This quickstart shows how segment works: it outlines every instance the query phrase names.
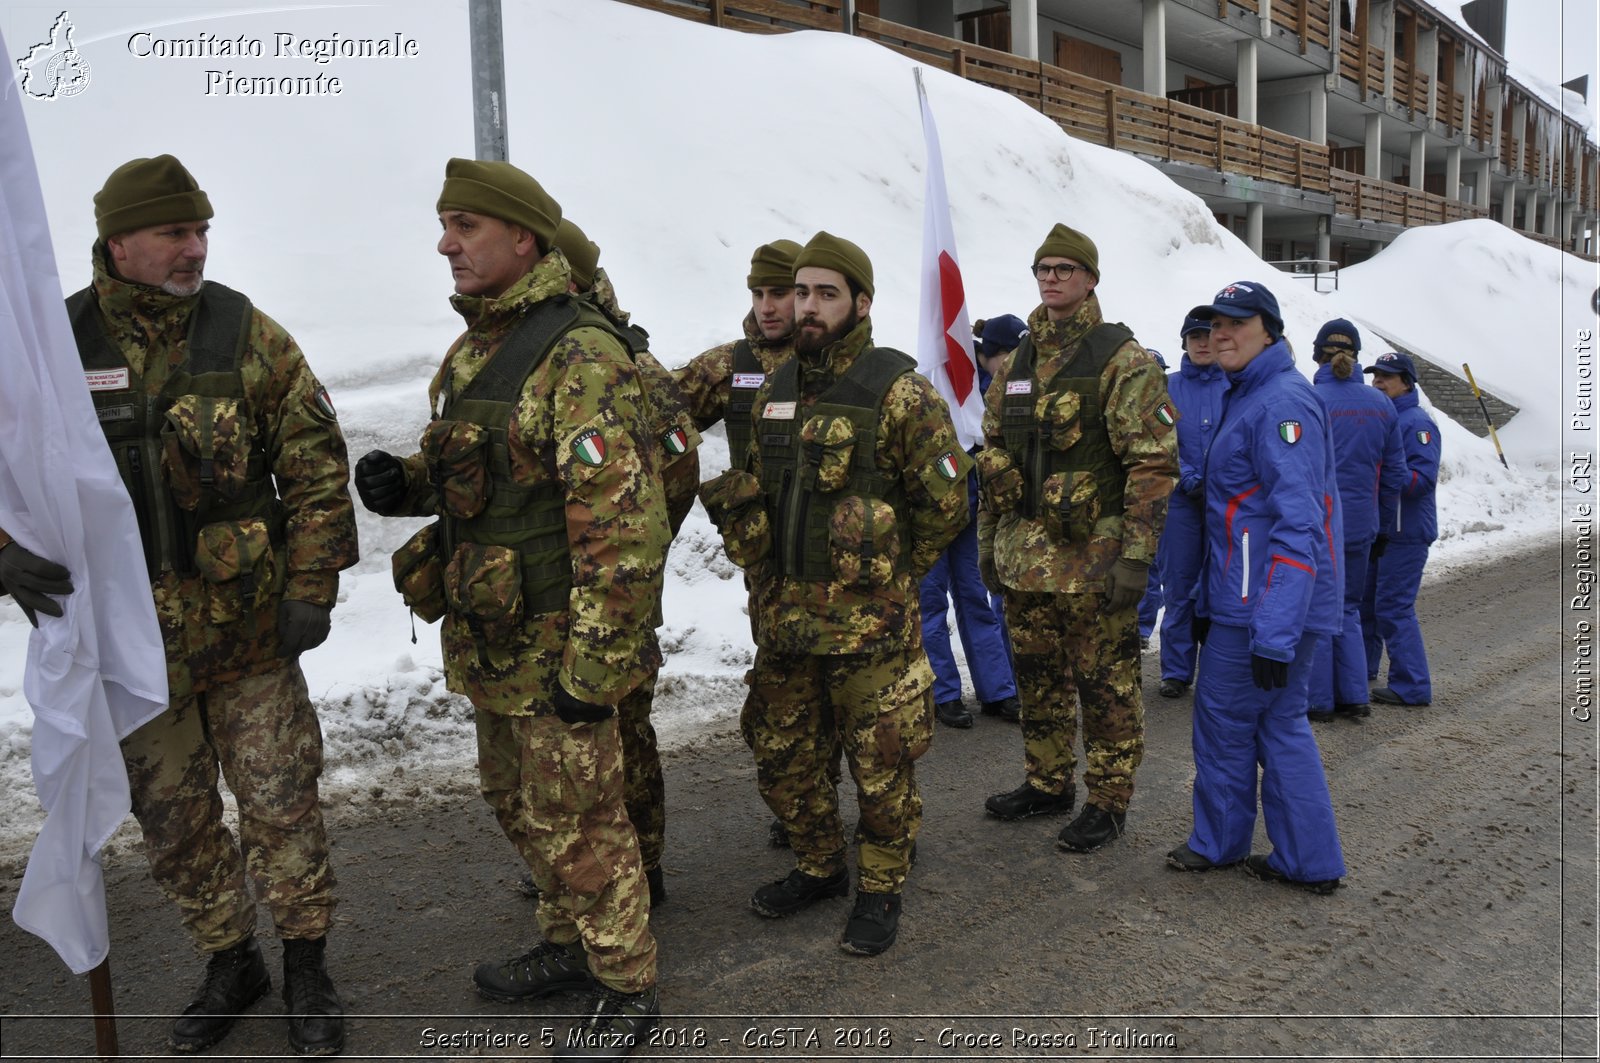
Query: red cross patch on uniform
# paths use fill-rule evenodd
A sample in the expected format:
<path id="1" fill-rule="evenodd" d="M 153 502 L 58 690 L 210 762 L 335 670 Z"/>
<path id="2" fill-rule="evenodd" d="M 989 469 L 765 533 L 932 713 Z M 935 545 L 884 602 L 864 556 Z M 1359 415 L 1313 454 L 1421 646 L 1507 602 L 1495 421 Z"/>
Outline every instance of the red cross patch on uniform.
<path id="1" fill-rule="evenodd" d="M 1287 443 L 1292 444 L 1297 443 L 1303 434 L 1302 424 L 1298 421 L 1292 420 L 1281 421 L 1278 427 L 1279 436 Z"/>

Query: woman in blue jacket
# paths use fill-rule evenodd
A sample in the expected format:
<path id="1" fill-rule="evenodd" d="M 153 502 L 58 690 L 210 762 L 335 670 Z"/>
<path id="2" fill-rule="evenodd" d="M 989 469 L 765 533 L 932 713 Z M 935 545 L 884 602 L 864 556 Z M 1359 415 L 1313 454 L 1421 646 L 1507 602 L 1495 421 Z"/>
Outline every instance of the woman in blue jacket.
<path id="1" fill-rule="evenodd" d="M 1158 546 L 1156 567 L 1162 574 L 1165 611 L 1161 624 L 1161 680 L 1158 693 L 1169 698 L 1181 697 L 1193 680 L 1197 653 L 1192 634 L 1193 610 L 1204 550 L 1204 462 L 1222 412 L 1228 381 L 1211 348 L 1212 314 L 1207 304 L 1191 309 L 1180 329 L 1184 353 L 1178 370 L 1168 375 L 1169 397 L 1179 413 L 1177 424 L 1180 478 L 1176 488 L 1169 497 L 1167 521 Z"/>
<path id="2" fill-rule="evenodd" d="M 1359 371 L 1360 334 L 1351 321 L 1336 318 L 1323 325 L 1314 343 L 1313 358 L 1319 365 L 1314 378 L 1317 394 L 1327 411 L 1335 455 L 1344 534 L 1343 572 L 1344 607 L 1340 631 L 1330 640 L 1320 642 L 1312 662 L 1308 714 L 1313 721 L 1328 721 L 1337 715 L 1356 718 L 1369 716 L 1367 662 L 1360 611 L 1370 561 L 1383 553 L 1385 540 L 1379 538 L 1379 529 L 1391 527 L 1406 466 L 1394 404 L 1380 390 L 1368 386 Z"/>
<path id="3" fill-rule="evenodd" d="M 1242 861 L 1253 876 L 1326 894 L 1337 888 L 1346 869 L 1320 754 L 1305 715 L 1310 659 L 1317 640 L 1340 629 L 1342 522 L 1327 417 L 1310 383 L 1294 367 L 1276 298 L 1258 282 L 1235 282 L 1213 298 L 1212 348 L 1231 383 L 1225 410 L 1204 467 L 1206 555 L 1196 609 L 1198 639 L 1203 643 L 1193 710 L 1194 825 L 1186 843 L 1167 854 L 1172 868 L 1201 872 Z M 1250 855 L 1256 817 L 1258 766 L 1260 805 L 1273 852 Z"/>
<path id="4" fill-rule="evenodd" d="M 1382 557 L 1369 576 L 1367 600 L 1371 602 L 1370 615 L 1364 603 L 1363 621 L 1372 616 L 1367 632 L 1366 653 L 1368 675 L 1375 678 L 1385 646 L 1389 657 L 1388 685 L 1371 691 L 1372 700 L 1390 705 L 1424 706 L 1431 703 L 1431 680 L 1423 641 L 1415 610 L 1415 601 L 1431 545 L 1437 536 L 1435 497 L 1441 454 L 1438 426 L 1418 404 L 1415 364 L 1405 353 L 1385 353 L 1363 372 L 1373 375 L 1373 386 L 1390 397 L 1397 411 L 1405 466 L 1398 510 Z"/>

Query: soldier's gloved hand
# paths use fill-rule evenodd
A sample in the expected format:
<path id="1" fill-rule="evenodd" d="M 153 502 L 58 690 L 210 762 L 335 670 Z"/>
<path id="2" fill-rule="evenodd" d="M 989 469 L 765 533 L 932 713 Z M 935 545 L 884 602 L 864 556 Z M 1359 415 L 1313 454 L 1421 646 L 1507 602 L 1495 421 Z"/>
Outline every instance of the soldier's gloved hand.
<path id="1" fill-rule="evenodd" d="M 303 601 L 286 599 L 280 602 L 277 625 L 280 645 L 280 655 L 291 659 L 322 644 L 329 635 L 331 625 L 330 608 Z"/>
<path id="2" fill-rule="evenodd" d="M 1208 636 L 1212 621 L 1209 616 L 1193 615 L 1191 619 L 1190 632 L 1192 640 L 1196 646 L 1203 645 Z"/>
<path id="3" fill-rule="evenodd" d="M 391 515 L 397 512 L 406 494 L 408 487 L 405 470 L 399 458 L 381 450 L 374 450 L 362 457 L 357 463 L 354 475 L 354 482 L 361 501 L 368 510 L 381 515 Z"/>
<path id="4" fill-rule="evenodd" d="M 1002 594 L 1002 585 L 998 576 L 993 553 L 980 553 L 978 563 L 980 577 L 986 589 L 992 594 Z"/>
<path id="5" fill-rule="evenodd" d="M 1118 557 L 1107 576 L 1107 607 L 1109 612 L 1115 613 L 1131 608 L 1136 605 L 1146 592 L 1148 583 L 1149 563 Z"/>
<path id="6" fill-rule="evenodd" d="M 63 566 L 39 557 L 14 541 L 0 549 L 0 589 L 10 593 L 34 627 L 38 627 L 37 612 L 58 618 L 63 615 L 62 607 L 49 596 L 67 596 L 74 591 L 68 570 Z"/>
<path id="7" fill-rule="evenodd" d="M 1261 690 L 1270 691 L 1287 686 L 1288 663 L 1271 659 L 1257 655 L 1251 655 L 1252 677 L 1255 685 Z"/>
<path id="8" fill-rule="evenodd" d="M 1385 552 L 1389 542 L 1388 535 L 1379 533 L 1374 539 L 1369 552 L 1369 564 L 1375 564 L 1382 557 Z"/>
<path id="9" fill-rule="evenodd" d="M 1185 491 L 1186 494 L 1190 499 L 1198 501 L 1204 498 L 1204 477 L 1194 477 L 1191 484 Z"/>
<path id="10" fill-rule="evenodd" d="M 612 716 L 616 710 L 612 706 L 588 703 L 578 700 L 558 684 L 556 689 L 554 698 L 556 715 L 565 722 L 571 725 L 575 725 L 600 722 Z"/>

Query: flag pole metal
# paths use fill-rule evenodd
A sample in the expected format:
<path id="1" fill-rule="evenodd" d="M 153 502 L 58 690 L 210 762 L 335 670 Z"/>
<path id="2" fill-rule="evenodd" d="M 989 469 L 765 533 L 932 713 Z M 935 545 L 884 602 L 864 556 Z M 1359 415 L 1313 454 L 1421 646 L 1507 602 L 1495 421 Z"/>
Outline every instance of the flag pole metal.
<path id="1" fill-rule="evenodd" d="M 1481 391 L 1476 383 L 1469 365 L 1463 362 L 1463 368 L 1486 424 L 1498 456 L 1503 466 L 1509 469 L 1509 465 L 1501 447 L 1494 424 L 1487 408 Z"/>
<path id="2" fill-rule="evenodd" d="M 108 955 L 102 962 L 88 973 L 94 1017 L 96 1052 L 101 1059 L 114 1058 L 120 1056 Z"/>
<path id="3" fill-rule="evenodd" d="M 469 0 L 469 27 L 476 158 L 481 161 L 508 161 L 508 148 L 502 17 L 500 0 Z"/>

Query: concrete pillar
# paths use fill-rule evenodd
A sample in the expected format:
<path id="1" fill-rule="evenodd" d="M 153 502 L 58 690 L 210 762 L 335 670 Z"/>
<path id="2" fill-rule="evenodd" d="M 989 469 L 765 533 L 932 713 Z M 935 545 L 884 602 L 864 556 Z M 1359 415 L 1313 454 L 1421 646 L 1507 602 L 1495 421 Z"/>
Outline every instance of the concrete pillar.
<path id="1" fill-rule="evenodd" d="M 1503 102 L 1504 84 L 1500 81 L 1494 81 L 1486 89 L 1485 106 L 1489 108 L 1492 119 L 1490 133 L 1491 143 L 1484 146 L 1490 155 L 1498 159 L 1500 142 L 1504 123 L 1504 111 Z"/>
<path id="2" fill-rule="evenodd" d="M 1417 32 L 1417 52 L 1414 58 L 1413 67 L 1414 74 L 1421 73 L 1428 75 L 1428 92 L 1422 102 L 1426 112 L 1424 122 L 1431 122 L 1435 113 L 1438 86 L 1437 71 L 1438 36 L 1437 27 L 1430 27 Z"/>
<path id="3" fill-rule="evenodd" d="M 1246 235 L 1247 245 L 1254 254 L 1260 258 L 1263 248 L 1264 205 L 1258 201 L 1246 204 Z"/>
<path id="4" fill-rule="evenodd" d="M 1526 164 L 1528 146 L 1525 138 L 1527 114 L 1527 101 L 1520 101 L 1512 106 L 1510 116 L 1512 124 L 1513 150 L 1511 154 L 1511 167 L 1514 173 L 1520 176 Z"/>
<path id="5" fill-rule="evenodd" d="M 1393 40 L 1394 18 L 1394 0 L 1374 0 L 1370 8 L 1368 23 L 1369 27 L 1369 40 L 1382 50 L 1384 67 L 1382 80 L 1384 98 L 1392 98 L 1394 90 L 1394 53 Z"/>
<path id="6" fill-rule="evenodd" d="M 1307 139 L 1316 144 L 1326 144 L 1328 140 L 1327 123 L 1327 86 L 1325 81 L 1318 80 L 1309 90 L 1309 126 Z"/>
<path id="7" fill-rule="evenodd" d="M 1461 148 L 1458 143 L 1446 146 L 1445 161 L 1445 198 L 1454 201 L 1460 201 L 1461 171 Z"/>
<path id="8" fill-rule="evenodd" d="M 1319 230 L 1316 236 L 1316 243 L 1315 258 L 1323 260 L 1331 260 L 1331 238 L 1329 233 L 1319 226 Z M 1320 263 L 1317 268 L 1319 272 L 1330 271 L 1332 267 Z M 1325 225 L 1326 219 L 1323 219 Z"/>
<path id="9" fill-rule="evenodd" d="M 1159 96 L 1165 96 L 1167 91 L 1166 80 L 1167 52 L 1166 45 L 1165 0 L 1143 0 L 1143 31 L 1142 40 L 1143 56 L 1144 92 Z"/>
<path id="10" fill-rule="evenodd" d="M 1478 160 L 1474 168 L 1474 204 L 1481 206 L 1486 210 L 1490 207 L 1492 182 L 1492 160 L 1488 159 Z"/>
<path id="11" fill-rule="evenodd" d="M 1514 184 L 1507 184 L 1503 193 L 1500 216 L 1500 222 L 1508 228 L 1514 227 L 1514 222 L 1516 195 L 1516 189 Z"/>
<path id="12" fill-rule="evenodd" d="M 1236 49 L 1236 79 L 1239 112 L 1238 119 L 1250 124 L 1257 124 L 1258 85 L 1257 80 L 1257 41 L 1246 38 L 1238 41 Z"/>
<path id="13" fill-rule="evenodd" d="M 1012 51 L 1015 55 L 1032 60 L 1039 60 L 1039 29 L 1037 0 L 1012 0 L 1010 25 L 1012 41 Z"/>
<path id="14" fill-rule="evenodd" d="M 1424 173 L 1426 154 L 1426 134 L 1420 131 L 1413 131 L 1410 135 L 1410 155 L 1409 159 L 1410 173 L 1410 188 L 1421 191 L 1424 187 Z"/>
<path id="15" fill-rule="evenodd" d="M 1539 194 L 1536 187 L 1528 189 L 1524 197 L 1523 222 L 1522 228 L 1526 231 L 1538 232 L 1537 219 L 1539 200 Z"/>
<path id="16" fill-rule="evenodd" d="M 1382 146 L 1382 116 L 1377 113 L 1368 113 L 1365 117 L 1365 139 L 1364 143 L 1365 165 L 1364 177 L 1380 179 L 1382 175 L 1380 169 Z"/>

